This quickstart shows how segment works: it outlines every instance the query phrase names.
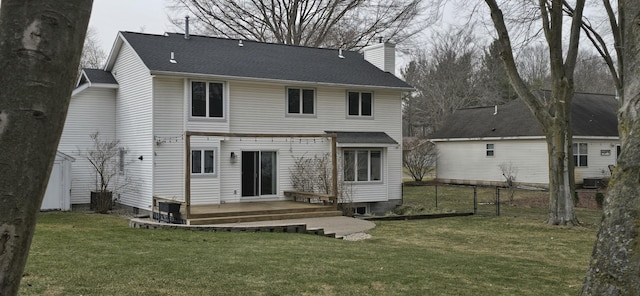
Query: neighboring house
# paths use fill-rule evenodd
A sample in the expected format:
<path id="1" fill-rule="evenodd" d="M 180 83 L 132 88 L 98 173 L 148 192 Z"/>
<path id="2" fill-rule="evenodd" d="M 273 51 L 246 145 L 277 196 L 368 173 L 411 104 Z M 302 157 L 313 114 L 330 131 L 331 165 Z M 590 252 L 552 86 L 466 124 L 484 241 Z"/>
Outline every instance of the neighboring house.
<path id="1" fill-rule="evenodd" d="M 395 66 L 395 49 L 392 44 L 380 43 L 363 49 L 363 53 L 179 34 L 154 35 L 120 31 L 103 70 L 84 69 L 73 94 L 59 150 L 76 158 L 73 168 L 72 204 L 87 204 L 96 182 L 88 162 L 77 153 L 90 145 L 89 135 L 97 131 L 105 138 L 120 140 L 127 175 L 133 180 L 135 189 L 120 193 L 120 203 L 138 210 L 152 210 L 152 196 L 161 196 L 183 201 L 188 193 L 192 206 L 257 201 L 285 200 L 284 191 L 292 190 L 290 171 L 297 157 L 321 157 L 332 152 L 331 138 L 322 135 L 336 134 L 339 180 L 351 185 L 351 202 L 371 213 L 383 214 L 401 202 L 402 153 L 401 96 L 412 88 L 393 74 Z"/>
<path id="2" fill-rule="evenodd" d="M 515 100 L 502 106 L 464 109 L 458 110 L 446 120 L 441 129 L 431 137 L 439 152 L 436 174 L 439 181 L 450 183 L 490 185 L 501 185 L 506 182 L 499 165 L 511 166 L 516 172 L 516 183 L 548 187 L 549 179 L 547 145 L 540 124 L 536 121 L 531 112 L 521 100 Z M 572 106 L 573 144 L 576 183 L 581 184 L 584 179 L 610 177 L 609 165 L 615 165 L 620 148 L 617 126 L 617 101 L 614 96 L 599 94 L 575 93 Z"/>

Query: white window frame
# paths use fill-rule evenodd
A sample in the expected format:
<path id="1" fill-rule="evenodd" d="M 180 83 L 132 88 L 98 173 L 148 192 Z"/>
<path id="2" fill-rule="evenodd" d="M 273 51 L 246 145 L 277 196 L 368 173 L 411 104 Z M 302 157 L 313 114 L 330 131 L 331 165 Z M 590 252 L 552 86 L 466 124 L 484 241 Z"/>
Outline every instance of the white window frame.
<path id="1" fill-rule="evenodd" d="M 315 88 L 301 87 L 286 87 L 285 115 L 293 117 L 316 117 L 317 111 L 317 91 Z M 289 97 L 289 90 L 299 90 L 299 112 L 290 112 L 289 107 L 290 98 Z M 303 113 L 304 109 L 304 99 L 303 95 L 305 90 L 311 90 L 313 93 L 313 113 Z"/>
<path id="2" fill-rule="evenodd" d="M 579 167 L 584 168 L 588 167 L 588 161 L 589 163 L 588 156 L 588 143 L 584 142 L 576 142 L 572 144 L 573 154 L 574 160 L 573 158 L 574 163 L 574 167 Z M 583 166 L 580 160 L 580 156 L 585 156 L 585 162 L 586 162 Z M 585 153 L 580 153 L 580 145 L 584 145 L 585 149 Z"/>
<path id="3" fill-rule="evenodd" d="M 493 143 L 487 143 L 485 146 L 485 153 L 486 157 L 495 157 L 495 144 Z"/>
<path id="4" fill-rule="evenodd" d="M 379 148 L 347 148 L 342 150 L 342 180 L 346 182 L 353 183 L 383 183 L 384 177 L 384 150 Z M 363 151 L 367 151 L 367 180 L 358 180 L 358 153 Z M 380 152 L 380 180 L 372 180 L 372 167 L 371 156 L 372 152 Z M 352 170 L 354 180 L 346 180 L 345 165 L 346 158 L 345 156 L 346 152 L 354 152 L 354 161 Z"/>
<path id="5" fill-rule="evenodd" d="M 373 91 L 366 91 L 350 90 L 346 92 L 346 100 L 345 98 L 346 106 L 346 117 L 353 119 L 373 119 L 374 117 L 375 96 Z M 362 115 L 362 93 L 367 93 L 371 94 L 371 106 L 370 115 Z M 358 93 L 358 115 L 351 115 L 349 111 L 350 111 L 349 97 L 350 93 Z"/>
<path id="6" fill-rule="evenodd" d="M 195 80 L 189 80 L 187 85 L 188 87 L 188 114 L 190 119 L 193 120 L 221 121 L 226 121 L 227 113 L 227 84 L 223 82 L 219 81 Z M 205 83 L 206 88 L 205 93 L 205 100 L 206 103 L 205 108 L 205 116 L 193 116 L 193 83 Z M 211 117 L 209 112 L 210 110 L 210 100 L 209 96 L 210 90 L 210 84 L 220 84 L 222 87 L 222 117 Z"/>
<path id="7" fill-rule="evenodd" d="M 217 148 L 207 147 L 197 147 L 191 148 L 190 155 L 190 170 L 191 176 L 213 177 L 217 177 L 218 167 L 217 169 L 218 157 L 219 159 Z M 214 171 L 209 173 L 204 172 L 205 164 L 205 158 L 204 156 L 206 151 L 212 151 L 213 159 L 212 167 Z M 194 172 L 193 157 L 194 151 L 199 151 L 201 156 L 200 163 L 200 173 Z"/>

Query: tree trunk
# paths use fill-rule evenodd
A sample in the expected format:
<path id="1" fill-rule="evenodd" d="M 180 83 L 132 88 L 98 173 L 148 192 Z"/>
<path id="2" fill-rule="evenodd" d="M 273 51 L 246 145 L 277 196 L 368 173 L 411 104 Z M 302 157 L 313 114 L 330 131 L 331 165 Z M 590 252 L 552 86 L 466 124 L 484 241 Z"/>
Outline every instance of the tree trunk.
<path id="1" fill-rule="evenodd" d="M 620 21 L 623 31 L 623 69 L 619 72 L 623 73 L 622 85 L 624 90 L 620 99 L 619 120 L 619 130 L 621 141 L 621 152 L 617 165 L 610 182 L 604 205 L 603 217 L 583 286 L 582 295 L 640 295 L 640 242 L 638 238 L 640 223 L 640 79 L 640 3 L 636 0 L 619 0 Z"/>
<path id="2" fill-rule="evenodd" d="M 0 90 L 0 295 L 17 295 L 35 226 L 36 215 L 40 208 L 66 115 L 71 92 L 76 77 L 82 46 L 93 1 L 75 0 L 55 1 L 43 0 L 37 1 L 3 0 L 0 13 Z"/>
<path id="3" fill-rule="evenodd" d="M 547 223 L 553 225 L 577 225 L 578 221 L 575 215 L 574 206 L 574 199 L 575 183 L 572 163 L 572 143 L 571 139 L 572 135 L 571 130 L 568 125 L 561 122 L 561 120 L 554 120 L 555 124 L 549 128 L 550 130 L 547 135 L 547 140 L 549 163 L 549 215 Z"/>

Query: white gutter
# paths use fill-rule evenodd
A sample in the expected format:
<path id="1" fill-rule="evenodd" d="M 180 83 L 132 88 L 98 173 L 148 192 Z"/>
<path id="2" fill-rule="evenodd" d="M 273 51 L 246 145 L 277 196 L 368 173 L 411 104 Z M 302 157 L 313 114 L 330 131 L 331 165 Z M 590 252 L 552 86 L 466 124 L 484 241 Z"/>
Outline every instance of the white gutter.
<path id="1" fill-rule="evenodd" d="M 507 140 L 546 140 L 545 136 L 512 136 L 510 137 L 489 137 L 467 138 L 450 138 L 430 139 L 430 141 L 435 142 L 451 142 L 474 141 L 484 141 Z M 574 139 L 604 140 L 619 140 L 619 137 L 611 136 L 573 136 Z"/>
<path id="2" fill-rule="evenodd" d="M 411 92 L 415 90 L 410 87 L 396 87 L 384 86 L 364 85 L 344 84 L 336 83 L 314 82 L 300 81 L 280 79 L 256 78 L 224 75 L 207 74 L 187 73 L 182 72 L 162 71 L 153 70 L 149 72 L 152 75 L 159 75 L 172 76 L 182 78 L 187 77 L 226 80 L 233 80 L 253 82 L 264 83 L 279 83 L 286 84 L 307 85 L 311 85 L 332 87 L 353 88 L 372 89 L 391 90 Z"/>

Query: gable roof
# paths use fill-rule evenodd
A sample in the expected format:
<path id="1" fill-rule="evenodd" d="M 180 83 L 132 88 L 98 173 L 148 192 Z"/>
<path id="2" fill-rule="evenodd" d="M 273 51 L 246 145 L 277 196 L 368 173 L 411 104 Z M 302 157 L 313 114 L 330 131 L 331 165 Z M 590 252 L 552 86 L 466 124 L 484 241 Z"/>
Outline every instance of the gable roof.
<path id="1" fill-rule="evenodd" d="M 113 84 L 117 85 L 117 82 L 111 73 L 101 69 L 97 69 L 83 68 L 81 71 L 80 77 L 78 83 L 78 85 L 85 83 L 96 84 Z"/>
<path id="2" fill-rule="evenodd" d="M 431 136 L 433 141 L 452 139 L 470 139 L 516 137 L 544 137 L 541 125 L 540 125 L 522 100 L 517 99 L 503 105 L 497 106 L 497 114 L 494 115 L 496 107 L 482 107 L 456 110 L 443 124 L 442 128 Z M 574 136 L 593 137 L 618 137 L 617 120 L 617 106 L 618 102 L 613 95 L 581 93 L 575 93 L 572 103 L 572 123 Z"/>
<path id="3" fill-rule="evenodd" d="M 239 78 L 272 81 L 297 82 L 332 85 L 342 85 L 366 87 L 389 88 L 407 91 L 413 88 L 392 74 L 379 69 L 365 60 L 360 53 L 349 51 L 341 51 L 344 58 L 340 58 L 338 50 L 239 40 L 192 35 L 186 40 L 183 34 L 170 33 L 163 35 L 156 35 L 131 32 L 120 32 L 110 56 L 105 69 L 110 70 L 113 66 L 118 49 L 124 41 L 132 47 L 152 74 L 185 75 L 201 75 L 225 78 Z M 170 62 L 172 52 L 175 63 Z"/>

